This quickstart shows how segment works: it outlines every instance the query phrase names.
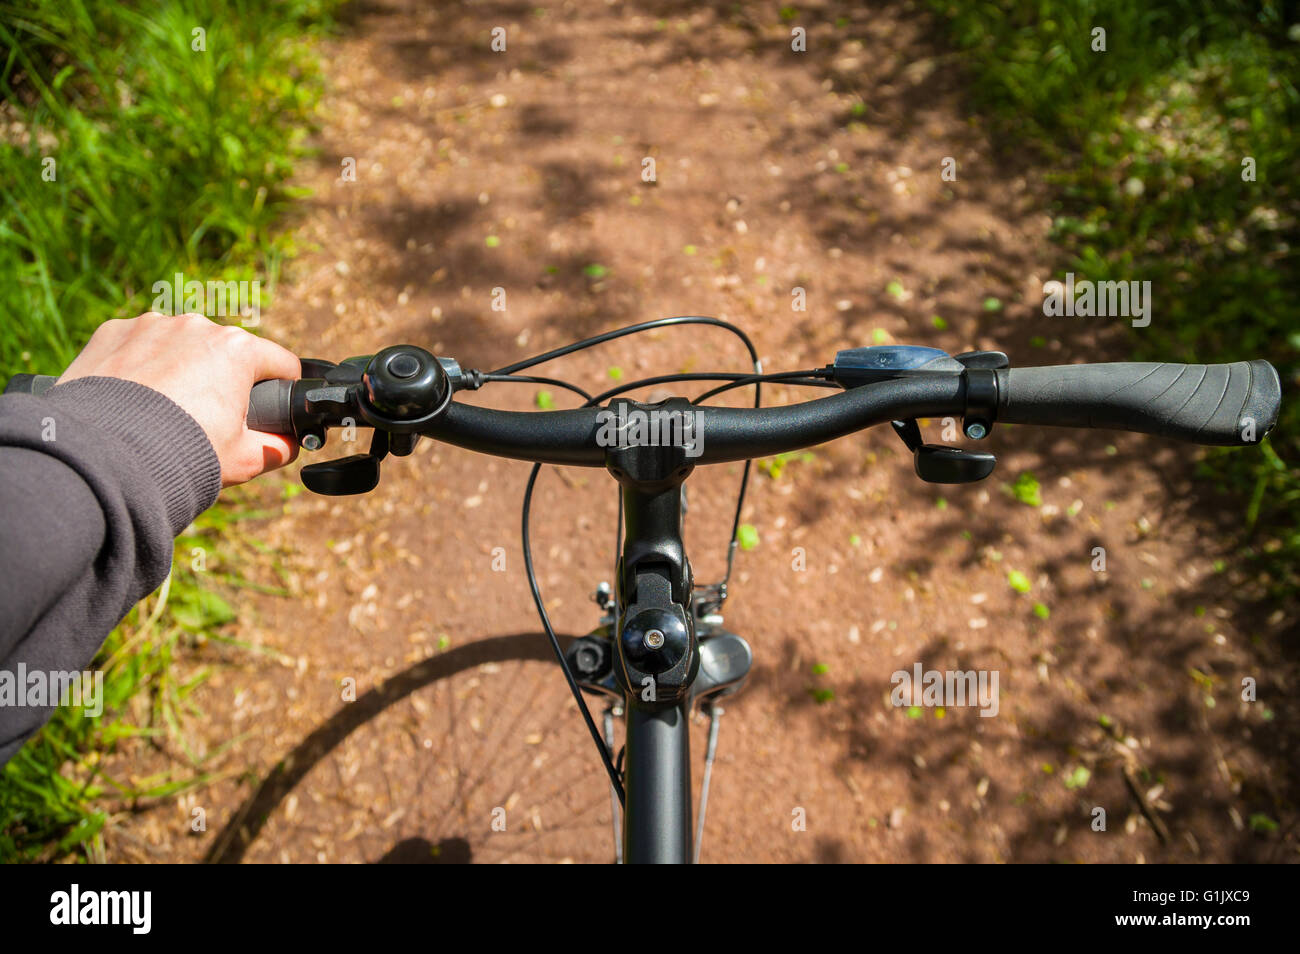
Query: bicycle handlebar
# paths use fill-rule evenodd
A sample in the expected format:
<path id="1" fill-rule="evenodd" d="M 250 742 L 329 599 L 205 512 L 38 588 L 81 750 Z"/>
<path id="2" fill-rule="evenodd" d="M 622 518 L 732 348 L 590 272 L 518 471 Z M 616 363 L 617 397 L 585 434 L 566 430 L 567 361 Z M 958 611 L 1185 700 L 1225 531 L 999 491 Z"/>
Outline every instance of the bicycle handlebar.
<path id="1" fill-rule="evenodd" d="M 723 463 L 773 455 L 820 444 L 872 425 L 886 423 L 893 419 L 961 414 L 965 406 L 965 385 L 960 375 L 914 376 L 893 381 L 888 390 L 864 387 L 793 405 L 757 408 L 697 406 L 690 409 L 699 413 L 700 455 L 693 460 L 697 464 Z M 452 403 L 442 417 L 420 431 L 426 436 L 480 452 L 536 462 L 603 467 L 607 451 L 597 440 L 608 407 L 538 412 L 509 411 Z"/>
<path id="2" fill-rule="evenodd" d="M 1115 429 L 1142 432 L 1205 445 L 1242 446 L 1258 442 L 1276 424 L 1282 392 L 1277 372 L 1266 360 L 1214 365 L 1159 363 L 1103 363 L 995 370 L 997 419 L 1005 423 Z M 702 451 L 693 463 L 710 464 L 770 456 L 819 444 L 870 426 L 900 419 L 965 415 L 968 411 L 968 381 L 966 371 L 916 369 L 827 397 L 794 405 L 758 408 L 696 406 Z M 597 439 L 609 408 L 522 412 L 486 408 L 451 402 L 442 414 L 418 429 L 419 434 L 484 453 L 542 463 L 603 466 L 606 449 Z M 293 433 L 294 381 L 272 380 L 258 383 L 251 391 L 247 419 L 249 428 L 274 433 Z M 44 393 L 57 379 L 43 375 L 14 375 L 5 390 Z"/>

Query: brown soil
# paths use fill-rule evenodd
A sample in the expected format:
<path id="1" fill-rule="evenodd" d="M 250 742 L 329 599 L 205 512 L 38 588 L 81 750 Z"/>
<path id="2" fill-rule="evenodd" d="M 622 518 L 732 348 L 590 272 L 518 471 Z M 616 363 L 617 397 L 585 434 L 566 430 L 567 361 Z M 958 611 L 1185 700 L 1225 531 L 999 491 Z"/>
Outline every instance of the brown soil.
<path id="1" fill-rule="evenodd" d="M 1002 348 L 1021 366 L 1125 356 L 1126 330 L 1102 319 L 1045 319 L 1035 307 L 1053 262 L 1038 174 L 987 138 L 922 6 L 800 5 L 810 52 L 795 54 L 774 6 L 663 2 L 459 3 L 359 2 L 329 53 L 320 160 L 302 175 L 314 194 L 295 230 L 302 249 L 264 318 L 266 334 L 305 355 L 336 359 L 410 341 L 484 370 L 628 322 L 677 313 L 723 316 L 749 331 L 768 371 L 823 366 L 839 348 L 897 340 L 960 350 Z M 726 621 L 755 648 L 755 673 L 723 717 L 703 853 L 705 861 L 1251 861 L 1295 859 L 1293 784 L 1280 696 L 1289 677 L 1275 646 L 1295 613 L 1257 602 L 1230 549 L 1243 504 L 1213 500 L 1193 479 L 1196 456 L 1188 447 L 1127 435 L 997 428 L 998 472 L 981 486 L 924 486 L 892 433 L 867 433 L 818 448 L 775 478 L 756 472 L 745 512 L 761 543 L 738 557 Z M 283 514 L 251 530 L 281 555 L 300 598 L 242 597 L 238 636 L 265 653 L 198 652 L 185 666 L 221 661 L 188 728 L 214 784 L 116 819 L 107 836 L 110 860 L 610 861 L 609 793 L 598 759 L 537 624 L 519 557 L 519 505 L 528 467 L 425 442 L 409 460 L 390 459 L 378 491 L 364 498 L 281 497 L 273 478 L 253 491 Z M 558 631 L 582 634 L 598 622 L 586 595 L 611 574 L 615 486 L 601 470 L 543 473 L 532 520 L 541 585 Z M 629 375 L 744 368 L 741 348 L 716 329 L 667 329 L 560 361 L 543 372 L 599 388 L 614 365 Z M 927 669 L 997 669 L 1002 703 L 996 719 L 966 708 L 910 714 L 889 704 L 890 674 L 919 662 Z M 739 467 L 702 469 L 691 479 L 688 543 L 699 580 L 720 576 Z M 496 385 L 471 401 L 530 408 L 534 387 Z M 163 767 L 160 753 L 128 750 L 113 769 L 138 776 Z M 1041 482 L 1042 507 L 1018 502 L 1006 487 L 1026 470 Z M 1241 679 L 1256 678 L 1260 703 L 1239 702 Z M 773 387 L 772 404 L 821 395 Z M 492 27 L 507 28 L 508 52 L 490 50 Z M 1281 823 L 1279 833 L 1251 831 L 1257 813 Z M 792 287 L 807 289 L 807 311 L 791 310 Z M 1011 570 L 1029 577 L 1027 596 L 1008 585 Z M 943 158 L 957 160 L 957 181 L 940 180 Z M 642 182 L 643 157 L 654 158 L 658 182 Z M 704 725 L 693 736 L 698 791 Z M 339 180 L 345 159 L 356 159 L 357 182 Z M 316 460 L 351 452 L 338 437 Z M 1106 548 L 1107 572 L 1091 569 L 1096 546 Z M 358 702 L 342 702 L 344 680 L 355 680 Z M 1106 832 L 1092 831 L 1095 807 L 1106 809 Z M 206 812 L 206 831 L 191 832 L 194 808 Z"/>

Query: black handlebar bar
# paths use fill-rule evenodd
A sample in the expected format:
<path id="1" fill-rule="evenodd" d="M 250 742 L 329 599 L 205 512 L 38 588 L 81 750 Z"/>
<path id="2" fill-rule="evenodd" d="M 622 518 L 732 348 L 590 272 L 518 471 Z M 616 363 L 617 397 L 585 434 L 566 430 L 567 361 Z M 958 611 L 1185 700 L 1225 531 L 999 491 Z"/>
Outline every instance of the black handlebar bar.
<path id="1" fill-rule="evenodd" d="M 700 439 L 696 464 L 720 463 L 769 456 L 820 444 L 864 428 L 899 418 L 961 415 L 965 406 L 965 385 L 961 376 L 947 374 L 896 379 L 887 387 L 864 387 L 793 405 L 758 408 L 699 406 L 690 409 L 700 415 L 696 431 Z M 586 408 L 545 412 L 509 411 L 452 403 L 440 418 L 420 432 L 426 436 L 483 453 L 538 462 L 602 467 L 607 456 L 597 437 L 609 408 Z"/>
<path id="2" fill-rule="evenodd" d="M 1117 429 L 1148 433 L 1206 445 L 1241 446 L 1258 442 L 1276 424 L 1282 392 L 1277 372 L 1266 360 L 1227 364 L 1113 363 L 995 370 L 997 419 L 1007 423 Z M 773 455 L 823 443 L 866 427 L 900 419 L 965 415 L 968 410 L 968 381 L 966 371 L 909 371 L 821 399 L 785 406 L 759 408 L 695 407 L 702 449 L 694 464 L 719 463 Z M 485 408 L 453 402 L 437 418 L 419 428 L 420 434 L 483 453 L 544 463 L 602 467 L 607 454 L 597 437 L 609 408 L 522 412 Z M 249 428 L 274 433 L 294 433 L 295 381 L 273 380 L 258 383 L 251 391 L 247 419 Z M 14 375 L 5 390 L 43 394 L 57 379 L 39 375 Z"/>

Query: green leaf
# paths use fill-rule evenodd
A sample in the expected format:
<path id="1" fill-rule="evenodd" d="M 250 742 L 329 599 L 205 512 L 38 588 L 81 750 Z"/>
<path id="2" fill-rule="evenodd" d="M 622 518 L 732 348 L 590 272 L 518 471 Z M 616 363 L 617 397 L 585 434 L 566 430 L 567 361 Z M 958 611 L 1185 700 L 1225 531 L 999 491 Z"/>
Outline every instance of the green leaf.
<path id="1" fill-rule="evenodd" d="M 886 287 L 886 293 L 897 299 L 902 299 L 906 293 L 902 284 L 897 280 L 891 280 Z"/>
<path id="2" fill-rule="evenodd" d="M 1063 782 L 1066 788 L 1070 790 L 1074 790 L 1082 788 L 1086 786 L 1090 780 L 1091 776 L 1090 770 L 1083 766 L 1077 766 L 1071 773 L 1063 778 Z"/>
<path id="3" fill-rule="evenodd" d="M 1263 813 L 1252 813 L 1249 818 L 1249 825 L 1252 831 L 1260 833 L 1269 833 L 1276 832 L 1279 827 L 1278 823 Z"/>
<path id="4" fill-rule="evenodd" d="M 1024 594 L 1028 593 L 1031 589 L 1031 583 L 1028 577 L 1020 571 L 1013 570 L 1008 573 L 1008 582 L 1012 589 L 1019 593 Z"/>
<path id="5" fill-rule="evenodd" d="M 906 709 L 906 717 L 913 719 L 918 719 L 923 717 L 923 709 L 918 706 L 911 706 Z"/>
<path id="6" fill-rule="evenodd" d="M 1000 300 L 995 297 L 989 296 L 984 299 L 982 305 L 984 311 L 993 312 L 1001 310 L 1003 306 Z"/>
<path id="7" fill-rule="evenodd" d="M 622 380 L 624 373 L 622 368 L 617 366 L 612 366 L 607 369 L 607 374 L 610 379 L 617 381 Z"/>
<path id="8" fill-rule="evenodd" d="M 1013 496 L 1020 502 L 1033 507 L 1040 507 L 1042 502 L 1040 485 L 1033 473 L 1026 471 L 1018 476 L 1014 483 L 1009 488 Z"/>
<path id="9" fill-rule="evenodd" d="M 1046 620 L 1050 617 L 1050 610 L 1048 606 L 1040 602 L 1034 603 L 1033 611 L 1036 616 L 1041 619 Z"/>
<path id="10" fill-rule="evenodd" d="M 169 607 L 172 617 L 182 626 L 193 629 L 199 629 L 224 624 L 234 619 L 236 615 L 232 607 L 217 593 L 195 587 L 178 594 L 174 592 Z"/>
<path id="11" fill-rule="evenodd" d="M 948 329 L 948 324 L 945 319 L 938 315 L 933 315 L 930 320 L 934 328 L 941 331 Z"/>
<path id="12" fill-rule="evenodd" d="M 609 271 L 607 268 L 599 264 L 593 263 L 584 267 L 584 273 L 590 278 L 598 280 L 607 276 Z"/>
<path id="13" fill-rule="evenodd" d="M 485 245 L 490 248 L 495 248 L 499 246 L 501 241 L 499 237 L 495 235 L 490 235 L 485 238 Z"/>
<path id="14" fill-rule="evenodd" d="M 829 666 L 824 663 L 817 663 L 812 666 L 812 673 L 815 675 L 825 675 L 829 670 Z"/>
<path id="15" fill-rule="evenodd" d="M 535 396 L 535 404 L 539 409 L 546 410 L 554 409 L 554 399 L 552 393 L 548 390 L 542 389 L 537 392 Z"/>
<path id="16" fill-rule="evenodd" d="M 751 524 L 743 524 L 738 528 L 737 535 L 737 540 L 741 549 L 746 551 L 754 549 L 759 544 L 759 536 L 755 527 Z"/>

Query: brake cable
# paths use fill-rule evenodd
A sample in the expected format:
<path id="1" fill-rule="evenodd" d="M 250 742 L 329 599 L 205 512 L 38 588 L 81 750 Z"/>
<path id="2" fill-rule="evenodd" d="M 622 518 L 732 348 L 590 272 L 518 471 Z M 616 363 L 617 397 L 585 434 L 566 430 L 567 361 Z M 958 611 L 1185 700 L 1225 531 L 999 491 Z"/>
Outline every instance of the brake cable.
<path id="1" fill-rule="evenodd" d="M 591 396 L 585 389 L 559 379 L 538 376 L 491 373 L 480 375 L 477 380 L 482 383 L 495 382 L 505 382 L 542 384 L 564 388 L 580 396 L 590 404 Z"/>
<path id="2" fill-rule="evenodd" d="M 525 569 L 531 592 L 544 629 L 589 732 L 596 744 L 620 804 L 625 807 L 626 799 L 621 773 L 613 764 L 608 746 L 602 739 L 579 686 L 574 678 L 545 609 L 533 564 L 529 531 L 532 493 L 542 464 L 533 465 L 526 487 L 521 514 L 522 541 Z M 706 324 L 724 328 L 741 339 L 750 355 L 754 366 L 754 374 L 749 376 L 755 388 L 755 407 L 761 407 L 761 363 L 752 342 L 742 329 L 723 320 L 701 316 L 676 316 L 648 321 L 592 337 L 479 376 L 482 383 L 492 380 L 520 380 L 527 377 L 542 381 L 534 376 L 517 376 L 515 372 L 624 336 L 661 327 L 683 324 Z M 752 461 L 746 459 L 739 492 L 728 554 L 728 578 L 734 554 L 735 543 Z M 622 497 L 620 493 L 618 527 L 615 559 L 621 546 L 622 526 Z M 576 386 L 553 378 L 546 381 L 580 394 L 586 393 Z M 649 385 L 643 380 L 624 385 L 623 389 Z M 588 407 L 605 397 L 586 397 Z M 704 378 L 717 381 L 719 375 Z M 700 380 L 700 376 L 691 376 L 689 380 Z M 725 594 L 725 579 L 720 590 Z"/>
<path id="3" fill-rule="evenodd" d="M 712 389 L 696 397 L 691 403 L 697 406 L 709 398 L 726 391 L 763 380 L 777 380 L 792 384 L 833 388 L 839 387 L 828 379 L 831 373 L 824 369 L 814 369 L 802 372 L 782 372 L 769 375 L 752 375 L 744 376 Z M 738 546 L 738 537 L 741 515 L 741 506 L 748 485 L 749 472 L 748 463 L 744 471 L 728 547 L 725 573 L 721 582 L 715 585 L 717 603 L 710 608 L 716 612 L 725 600 L 728 584 L 733 570 L 735 556 Z M 716 743 L 716 729 L 711 732 Z"/>

